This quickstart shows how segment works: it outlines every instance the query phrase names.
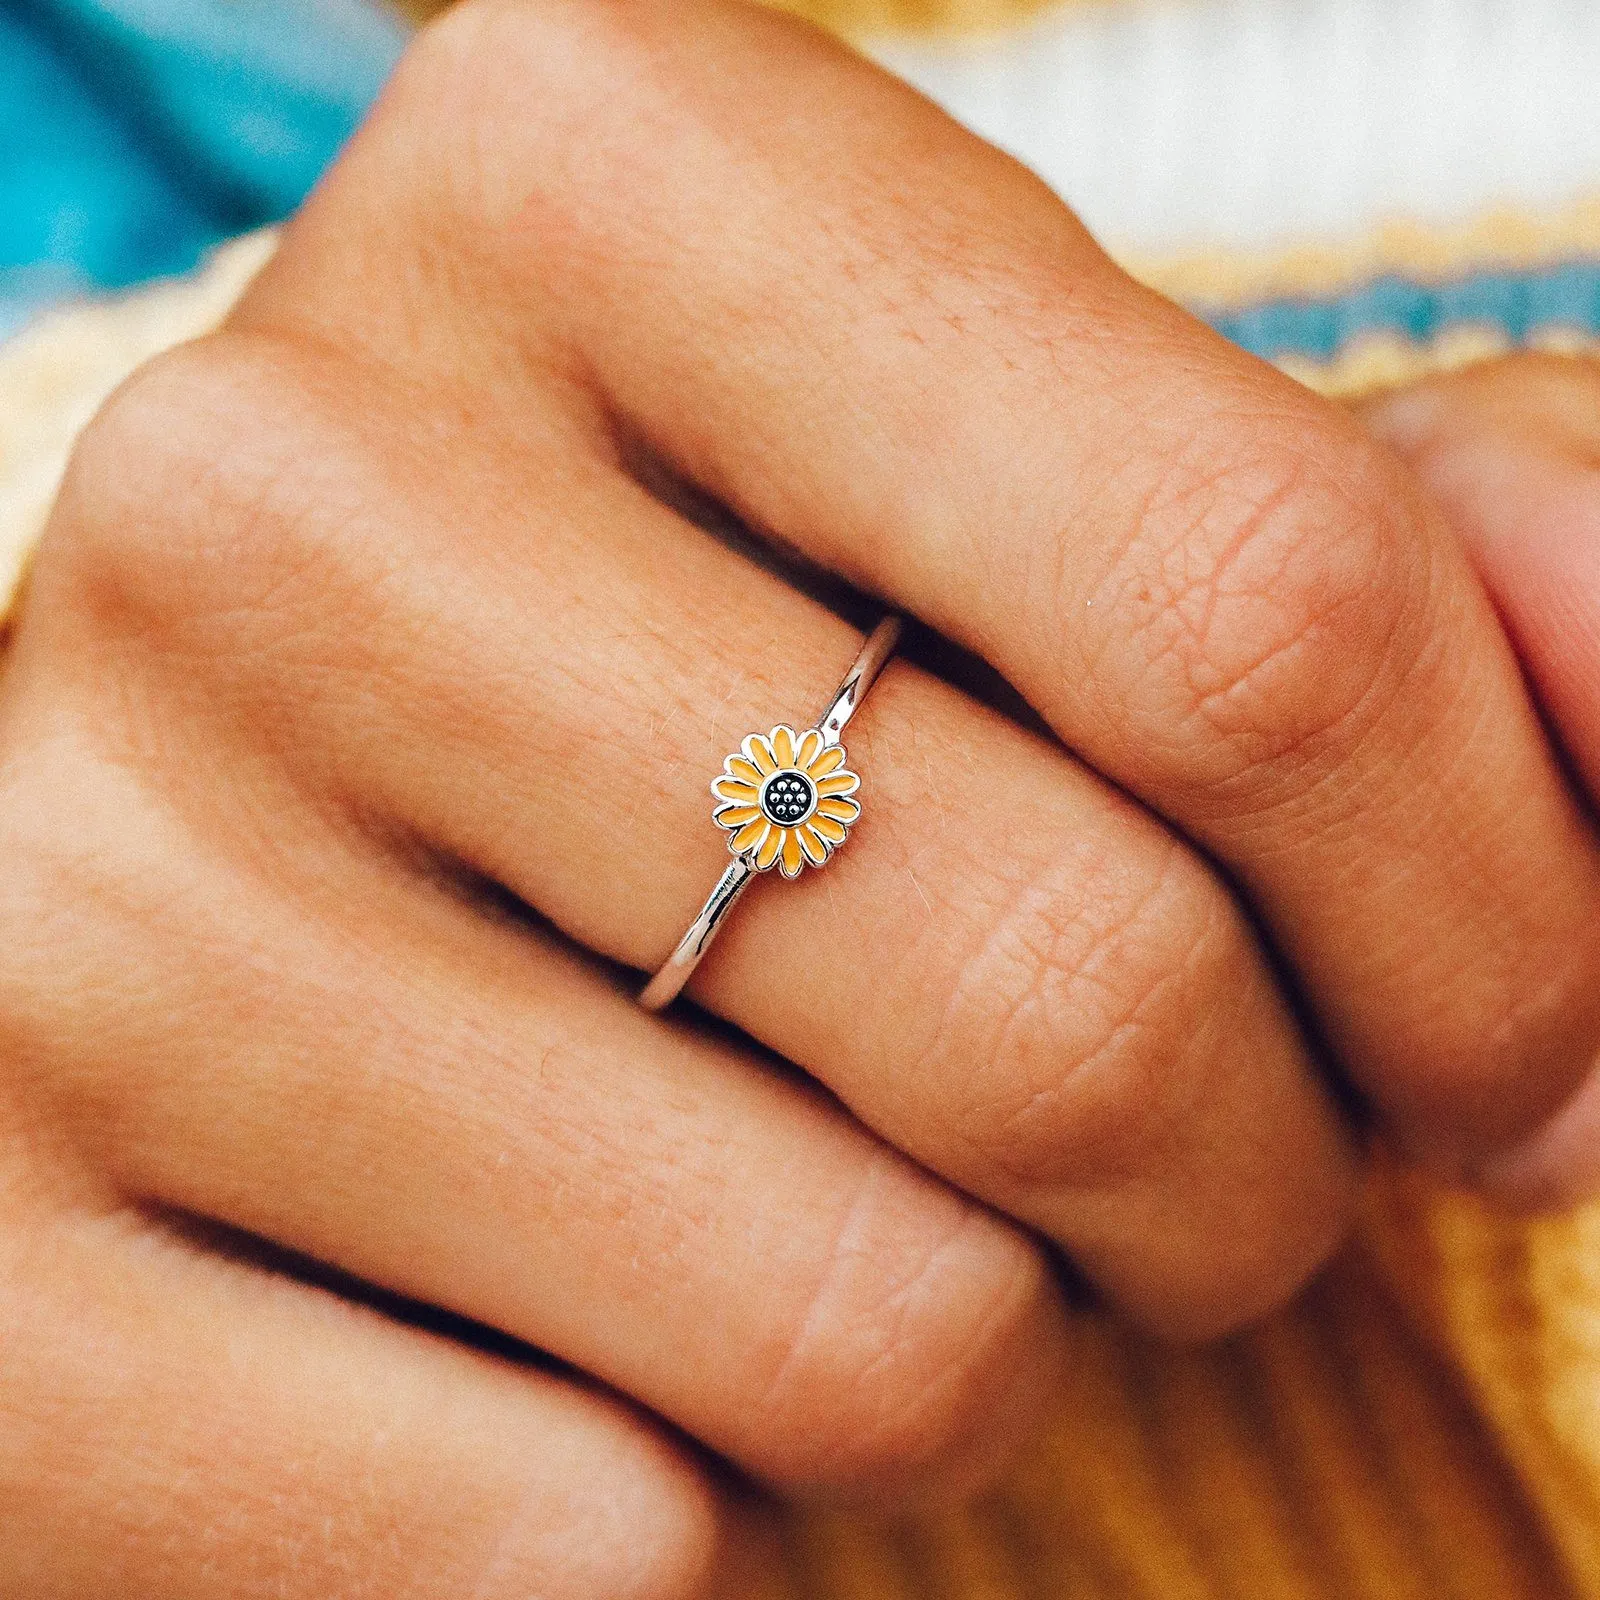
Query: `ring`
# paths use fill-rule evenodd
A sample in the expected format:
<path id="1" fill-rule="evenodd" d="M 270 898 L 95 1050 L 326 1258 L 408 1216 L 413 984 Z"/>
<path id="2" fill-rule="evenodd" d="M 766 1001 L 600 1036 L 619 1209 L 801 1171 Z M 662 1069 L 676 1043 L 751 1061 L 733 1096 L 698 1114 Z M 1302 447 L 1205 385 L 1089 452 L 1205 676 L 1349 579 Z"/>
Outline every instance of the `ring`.
<path id="1" fill-rule="evenodd" d="M 740 895 L 759 874 L 777 867 L 784 877 L 797 878 L 806 866 L 822 867 L 845 839 L 861 808 L 854 796 L 860 780 L 847 766 L 841 734 L 895 649 L 902 628 L 900 617 L 889 616 L 874 628 L 822 717 L 800 734 L 782 723 L 765 734 L 751 733 L 728 758 L 710 790 L 718 802 L 712 820 L 728 833 L 728 847 L 734 858 L 670 956 L 640 993 L 639 1002 L 650 1011 L 662 1010 L 678 996 Z"/>

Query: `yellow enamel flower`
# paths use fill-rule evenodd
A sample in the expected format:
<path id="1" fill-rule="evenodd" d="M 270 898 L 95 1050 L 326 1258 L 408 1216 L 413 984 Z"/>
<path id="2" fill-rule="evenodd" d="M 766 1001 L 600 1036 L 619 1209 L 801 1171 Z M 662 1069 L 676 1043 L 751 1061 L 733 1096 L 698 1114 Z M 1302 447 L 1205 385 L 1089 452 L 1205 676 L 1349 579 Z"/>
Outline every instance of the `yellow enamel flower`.
<path id="1" fill-rule="evenodd" d="M 816 728 L 800 734 L 781 724 L 766 735 L 753 734 L 744 739 L 741 750 L 727 757 L 724 772 L 710 786 L 719 803 L 712 819 L 729 833 L 729 851 L 746 859 L 759 872 L 778 866 L 785 877 L 796 878 L 805 866 L 822 867 L 860 813 L 860 805 L 850 797 L 859 787 L 859 777 L 845 767 L 846 753 L 841 745 L 828 746 Z"/>

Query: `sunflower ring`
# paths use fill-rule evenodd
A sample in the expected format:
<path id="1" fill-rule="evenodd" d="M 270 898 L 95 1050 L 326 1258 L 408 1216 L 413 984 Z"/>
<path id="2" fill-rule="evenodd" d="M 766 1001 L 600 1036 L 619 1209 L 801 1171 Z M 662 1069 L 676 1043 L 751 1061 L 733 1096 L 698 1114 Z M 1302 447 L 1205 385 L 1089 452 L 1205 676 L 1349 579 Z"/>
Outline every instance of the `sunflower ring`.
<path id="1" fill-rule="evenodd" d="M 758 873 L 777 866 L 785 877 L 796 878 L 807 864 L 819 868 L 847 837 L 848 829 L 860 814 L 860 805 L 851 797 L 859 787 L 859 778 L 845 766 L 846 755 L 842 745 L 828 745 L 817 727 L 798 734 L 781 723 L 767 735 L 751 734 L 725 762 L 725 771 L 710 786 L 720 803 L 712 819 L 729 833 L 728 848 L 734 855 L 747 855 Z"/>
<path id="2" fill-rule="evenodd" d="M 642 1005 L 659 1011 L 675 998 L 710 944 L 730 908 L 755 876 L 777 867 L 784 878 L 797 878 L 806 867 L 820 868 L 845 841 L 862 808 L 854 796 L 861 785 L 839 740 L 845 726 L 893 651 L 900 632 L 900 619 L 890 616 L 873 631 L 822 718 L 814 726 L 799 733 L 785 724 L 746 737 L 710 786 L 718 803 L 712 818 L 726 832 L 729 851 L 735 857 L 676 948 L 640 995 Z"/>

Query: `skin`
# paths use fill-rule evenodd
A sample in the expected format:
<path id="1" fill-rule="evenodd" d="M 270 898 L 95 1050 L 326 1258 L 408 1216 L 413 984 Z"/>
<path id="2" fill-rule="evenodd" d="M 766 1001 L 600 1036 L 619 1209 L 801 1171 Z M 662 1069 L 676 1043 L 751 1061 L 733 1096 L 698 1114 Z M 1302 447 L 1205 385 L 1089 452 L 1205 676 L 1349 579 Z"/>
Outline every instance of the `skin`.
<path id="1" fill-rule="evenodd" d="M 1281 1302 L 1345 1232 L 1360 1163 L 1348 1108 L 1439 1168 L 1535 1200 L 1585 1187 L 1600 1018 L 1600 850 L 1580 784 L 1600 777 L 1593 546 L 1600 383 L 1588 368 L 1503 366 L 1352 418 L 1234 350 L 1121 275 L 1040 186 L 908 92 L 800 26 L 738 6 L 479 1 L 431 29 L 225 330 L 144 369 L 86 433 L 40 555 L 0 686 L 0 1285 L 4 1321 L 0 1573 L 29 1597 L 697 1596 L 717 1582 L 733 1472 L 789 1493 L 895 1502 L 971 1491 L 1021 1442 L 1058 1381 L 1066 1334 L 1061 1254 L 1121 1313 L 1175 1338 L 1220 1334 Z M 867 809 L 826 871 L 756 886 L 671 1017 L 632 1003 L 726 859 L 705 786 L 743 734 L 815 714 L 860 640 L 796 575 L 795 559 L 916 616 L 1003 675 L 1032 715 L 897 660 L 849 732 Z M 761 561 L 704 525 L 731 514 L 786 558 Z"/>

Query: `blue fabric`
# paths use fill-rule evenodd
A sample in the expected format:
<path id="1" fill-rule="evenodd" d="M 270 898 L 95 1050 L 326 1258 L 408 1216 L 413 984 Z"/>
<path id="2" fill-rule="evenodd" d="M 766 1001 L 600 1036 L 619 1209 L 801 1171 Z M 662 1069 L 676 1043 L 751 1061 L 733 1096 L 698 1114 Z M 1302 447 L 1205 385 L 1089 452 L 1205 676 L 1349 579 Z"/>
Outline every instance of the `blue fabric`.
<path id="1" fill-rule="evenodd" d="M 1326 362 L 1358 336 L 1371 331 L 1389 332 L 1416 342 L 1429 342 L 1450 326 L 1483 325 L 1503 331 L 1514 344 L 1525 344 L 1539 329 L 1557 327 L 1600 336 L 1600 262 L 1578 261 L 1525 272 L 1481 272 L 1433 285 L 1384 276 L 1334 299 L 1278 299 L 1240 310 L 1201 312 L 1214 327 L 1237 343 L 1269 359 L 1291 354 Z"/>
<path id="2" fill-rule="evenodd" d="M 91 288 L 116 288 L 186 270 L 219 240 L 281 218 L 298 204 L 359 121 L 403 47 L 403 29 L 389 13 L 355 0 L 0 0 L 0 337 L 43 301 Z"/>

